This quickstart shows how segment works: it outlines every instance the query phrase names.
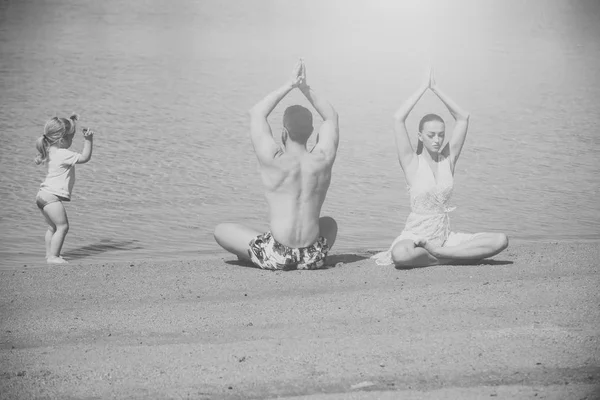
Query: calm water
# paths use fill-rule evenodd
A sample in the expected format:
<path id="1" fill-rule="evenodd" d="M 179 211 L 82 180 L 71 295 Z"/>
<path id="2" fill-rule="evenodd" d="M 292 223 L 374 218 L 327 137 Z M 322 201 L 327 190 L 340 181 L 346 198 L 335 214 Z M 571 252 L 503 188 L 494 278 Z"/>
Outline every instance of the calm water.
<path id="1" fill-rule="evenodd" d="M 429 59 L 435 62 L 439 85 L 473 115 L 464 151 L 457 166 L 452 227 L 459 231 L 503 231 L 517 239 L 600 238 L 599 165 L 600 121 L 600 4 L 596 1 L 461 1 L 457 2 L 379 1 L 279 1 L 105 0 L 5 0 L 0 3 L 0 171 L 0 255 L 4 266 L 43 261 L 45 224 L 33 200 L 46 169 L 34 165 L 35 142 L 48 118 L 78 111 L 84 125 L 97 129 L 92 162 L 78 166 L 73 201 L 66 206 L 71 225 L 63 252 L 77 261 L 189 255 L 219 251 L 212 238 L 212 228 L 221 221 L 240 221 L 265 229 L 266 210 L 256 163 L 248 136 L 246 109 L 285 81 L 298 56 L 305 57 L 310 85 L 334 104 L 341 117 L 341 141 L 332 184 L 323 212 L 336 218 L 340 226 L 337 252 L 385 248 L 401 230 L 409 209 L 404 179 L 394 153 L 391 117 L 396 107 L 418 86 Z M 451 129 L 451 118 L 441 103 L 429 94 L 414 110 L 408 126 L 415 135 L 417 120 L 426 112 L 442 113 Z M 270 117 L 275 135 L 279 136 L 283 107 L 306 101 L 295 92 Z M 79 136 L 71 149 L 80 150 L 83 142 Z"/>

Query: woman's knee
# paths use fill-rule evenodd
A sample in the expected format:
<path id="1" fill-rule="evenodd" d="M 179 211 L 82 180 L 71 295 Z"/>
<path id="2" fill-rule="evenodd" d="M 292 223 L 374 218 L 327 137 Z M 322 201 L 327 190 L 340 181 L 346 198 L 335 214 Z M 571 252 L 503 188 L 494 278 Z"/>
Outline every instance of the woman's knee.
<path id="1" fill-rule="evenodd" d="M 411 267 L 414 260 L 414 245 L 412 248 L 407 245 L 403 244 L 398 245 L 394 246 L 391 253 L 392 259 L 396 267 Z"/>

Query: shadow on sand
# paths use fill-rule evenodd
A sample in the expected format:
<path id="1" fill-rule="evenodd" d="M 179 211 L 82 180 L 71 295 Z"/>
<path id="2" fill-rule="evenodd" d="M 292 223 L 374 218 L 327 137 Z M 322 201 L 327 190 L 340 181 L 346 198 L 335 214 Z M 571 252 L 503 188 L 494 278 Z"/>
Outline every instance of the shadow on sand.
<path id="1" fill-rule="evenodd" d="M 463 260 L 454 264 L 449 264 L 446 266 L 475 266 L 484 265 L 495 266 L 510 265 L 515 262 L 507 260 L 501 260 L 485 259 L 481 260 L 465 261 Z M 430 266 L 426 266 L 422 267 L 396 267 L 396 269 L 401 270 L 408 270 L 426 268 L 430 268 Z"/>
<path id="2" fill-rule="evenodd" d="M 144 248 L 136 244 L 137 240 L 121 241 L 117 241 L 110 239 L 104 239 L 97 243 L 70 250 L 62 254 L 64 257 L 72 259 L 79 259 L 89 257 L 110 251 L 119 250 L 138 250 Z"/>
<path id="3" fill-rule="evenodd" d="M 495 260 L 488 259 L 484 260 L 481 260 L 474 262 L 470 264 L 466 263 L 462 265 L 509 265 L 514 263 L 513 261 L 505 260 Z"/>
<path id="4" fill-rule="evenodd" d="M 369 258 L 369 256 L 349 253 L 347 254 L 334 254 L 327 257 L 326 265 L 318 270 L 330 269 L 335 267 L 339 264 L 351 263 L 363 260 Z M 224 262 L 227 264 L 237 266 L 253 268 L 260 269 L 250 262 L 245 260 L 238 259 L 236 260 L 228 260 Z M 292 271 L 296 269 L 290 269 Z"/>

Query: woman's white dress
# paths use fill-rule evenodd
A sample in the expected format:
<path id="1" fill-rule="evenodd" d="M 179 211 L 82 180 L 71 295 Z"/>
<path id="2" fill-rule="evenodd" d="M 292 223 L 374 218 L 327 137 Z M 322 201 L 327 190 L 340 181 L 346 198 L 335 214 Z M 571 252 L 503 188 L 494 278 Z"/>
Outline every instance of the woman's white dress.
<path id="1" fill-rule="evenodd" d="M 451 246 L 456 245 L 472 238 L 475 235 L 451 232 L 448 213 L 456 208 L 449 206 L 454 182 L 450 161 L 446 156 L 438 161 L 438 169 L 437 180 L 427 162 L 422 155 L 418 155 L 418 169 L 412 186 L 408 187 L 411 205 L 411 212 L 407 218 L 404 229 L 401 233 L 393 242 L 388 250 L 372 256 L 380 266 L 392 264 L 391 251 L 395 244 L 402 240 L 410 240 L 415 241 L 422 238 L 437 246 Z"/>

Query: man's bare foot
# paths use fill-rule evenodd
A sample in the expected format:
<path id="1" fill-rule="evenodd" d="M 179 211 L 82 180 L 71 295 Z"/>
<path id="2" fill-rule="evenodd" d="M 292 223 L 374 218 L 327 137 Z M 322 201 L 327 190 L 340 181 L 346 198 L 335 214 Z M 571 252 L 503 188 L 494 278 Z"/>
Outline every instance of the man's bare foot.
<path id="1" fill-rule="evenodd" d="M 59 256 L 59 257 L 52 256 L 47 258 L 47 263 L 50 264 L 67 264 L 68 262 L 66 260 Z"/>

